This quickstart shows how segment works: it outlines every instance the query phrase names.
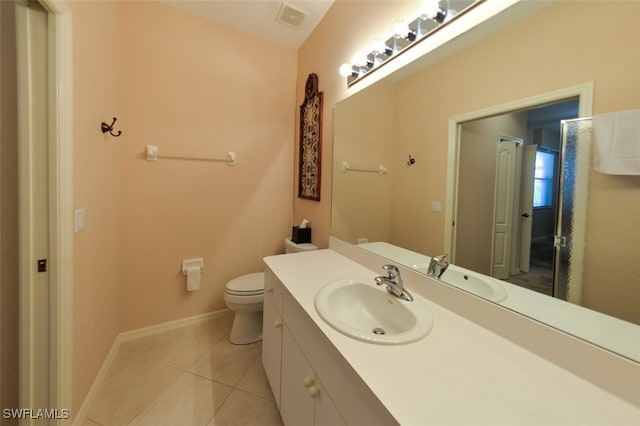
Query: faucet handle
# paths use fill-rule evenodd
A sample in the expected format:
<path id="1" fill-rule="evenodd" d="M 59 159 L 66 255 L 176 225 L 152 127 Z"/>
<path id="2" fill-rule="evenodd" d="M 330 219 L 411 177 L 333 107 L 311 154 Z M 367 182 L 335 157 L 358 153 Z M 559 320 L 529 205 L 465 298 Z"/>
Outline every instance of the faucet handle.
<path id="1" fill-rule="evenodd" d="M 435 258 L 432 259 L 439 263 L 443 261 L 448 255 L 447 253 L 433 257 Z"/>
<path id="2" fill-rule="evenodd" d="M 387 264 L 389 265 L 384 265 L 383 268 L 384 269 L 388 272 L 389 278 L 393 278 L 391 279 L 398 277 L 400 274 L 398 267 L 392 264 Z"/>

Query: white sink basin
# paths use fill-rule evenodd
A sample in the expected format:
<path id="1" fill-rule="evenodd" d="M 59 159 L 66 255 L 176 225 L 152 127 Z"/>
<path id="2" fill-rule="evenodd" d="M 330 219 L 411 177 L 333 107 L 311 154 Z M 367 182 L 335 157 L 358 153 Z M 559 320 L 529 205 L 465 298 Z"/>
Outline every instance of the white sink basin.
<path id="1" fill-rule="evenodd" d="M 484 276 L 454 265 L 450 265 L 440 278 L 440 280 L 488 300 L 495 302 L 500 302 L 506 298 L 507 294 L 502 285 L 494 279 Z M 424 273 L 427 273 L 428 264 L 417 264 L 411 265 L 412 268 Z"/>
<path id="2" fill-rule="evenodd" d="M 383 344 L 402 344 L 412 342 L 422 338 L 430 331 L 433 325 L 433 318 L 430 310 L 424 303 L 417 298 L 410 302 L 402 300 L 390 294 L 382 287 L 378 287 L 373 283 L 373 279 L 345 279 L 332 282 L 323 287 L 317 294 L 315 298 L 315 306 L 320 317 L 336 330 L 356 339 L 372 343 Z"/>

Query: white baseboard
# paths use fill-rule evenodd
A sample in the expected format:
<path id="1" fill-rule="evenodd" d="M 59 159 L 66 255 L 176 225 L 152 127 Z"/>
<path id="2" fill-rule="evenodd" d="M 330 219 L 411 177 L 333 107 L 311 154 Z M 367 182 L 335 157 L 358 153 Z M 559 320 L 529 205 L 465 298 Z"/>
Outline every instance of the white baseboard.
<path id="1" fill-rule="evenodd" d="M 102 365 L 80 409 L 75 415 L 73 421 L 72 425 L 81 425 L 84 421 L 89 410 L 115 357 L 122 342 L 141 337 L 155 334 L 182 327 L 205 322 L 211 319 L 234 314 L 228 308 L 216 311 L 198 315 L 182 319 L 142 328 L 119 333 L 116 337 L 113 344 Z"/>

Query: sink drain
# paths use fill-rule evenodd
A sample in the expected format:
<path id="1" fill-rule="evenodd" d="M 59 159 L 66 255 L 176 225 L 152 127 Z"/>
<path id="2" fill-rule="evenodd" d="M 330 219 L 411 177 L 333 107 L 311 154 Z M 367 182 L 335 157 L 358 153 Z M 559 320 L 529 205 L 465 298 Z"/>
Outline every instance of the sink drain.
<path id="1" fill-rule="evenodd" d="M 386 334 L 385 330 L 381 328 L 377 327 L 373 329 L 373 333 L 377 335 L 382 335 Z"/>

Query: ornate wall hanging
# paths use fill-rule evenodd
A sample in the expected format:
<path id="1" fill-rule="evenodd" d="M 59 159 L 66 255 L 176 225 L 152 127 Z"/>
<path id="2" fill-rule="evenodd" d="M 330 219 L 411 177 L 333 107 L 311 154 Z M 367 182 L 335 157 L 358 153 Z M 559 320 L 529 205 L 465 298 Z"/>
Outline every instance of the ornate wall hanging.
<path id="1" fill-rule="evenodd" d="M 308 76 L 305 86 L 305 99 L 300 108 L 300 148 L 299 171 L 299 190 L 298 197 L 318 201 L 320 200 L 321 156 L 322 130 L 323 92 L 318 92 L 318 76 L 313 73 Z"/>

